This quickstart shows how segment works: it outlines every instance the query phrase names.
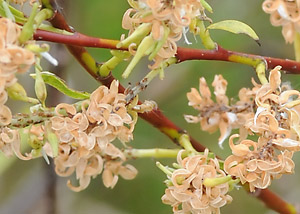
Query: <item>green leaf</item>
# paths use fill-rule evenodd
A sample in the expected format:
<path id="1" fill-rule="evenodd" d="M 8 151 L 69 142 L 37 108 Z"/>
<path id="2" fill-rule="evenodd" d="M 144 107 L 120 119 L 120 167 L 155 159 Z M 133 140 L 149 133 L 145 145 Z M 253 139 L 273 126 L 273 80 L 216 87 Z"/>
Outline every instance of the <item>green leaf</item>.
<path id="1" fill-rule="evenodd" d="M 70 89 L 62 79 L 58 77 L 55 74 L 45 71 L 40 73 L 45 83 L 55 88 L 64 94 L 72 98 L 77 99 L 88 99 L 90 96 L 90 94 L 86 92 L 82 92 L 74 90 L 75 89 Z M 36 78 L 36 74 L 31 74 L 30 76 L 34 78 L 34 79 Z"/>
<path id="2" fill-rule="evenodd" d="M 204 0 L 200 0 L 200 1 L 202 5 L 208 12 L 213 13 L 213 10 L 211 6 Z"/>
<path id="3" fill-rule="evenodd" d="M 239 34 L 245 34 L 251 37 L 252 38 L 260 45 L 259 40 L 259 38 L 255 32 L 251 27 L 244 23 L 236 20 L 224 20 L 210 25 L 206 28 L 209 29 L 218 29 L 227 31 L 232 33 Z"/>

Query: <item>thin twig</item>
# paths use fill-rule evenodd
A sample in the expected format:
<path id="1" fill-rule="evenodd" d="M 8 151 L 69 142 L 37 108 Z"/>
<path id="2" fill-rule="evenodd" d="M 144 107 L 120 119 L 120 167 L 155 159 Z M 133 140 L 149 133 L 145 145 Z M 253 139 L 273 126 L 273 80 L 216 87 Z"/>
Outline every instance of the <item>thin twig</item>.
<path id="1" fill-rule="evenodd" d="M 178 59 L 178 63 L 183 62 L 189 60 L 212 60 L 233 62 L 243 64 L 249 65 L 254 67 L 259 63 L 263 61 L 267 64 L 267 69 L 272 69 L 279 65 L 282 66 L 282 70 L 286 71 L 288 73 L 296 74 L 300 74 L 300 63 L 292 60 L 269 57 L 245 53 L 227 50 L 219 46 L 216 50 L 208 50 L 188 48 L 178 47 L 176 57 Z M 52 32 L 42 30 L 38 30 L 34 35 L 35 40 L 40 40 L 59 43 L 71 46 L 89 47 L 100 48 L 117 49 L 116 44 L 120 41 L 98 38 L 89 36 L 76 32 L 72 35 L 64 35 Z M 121 50 L 128 50 L 125 48 L 121 48 Z"/>

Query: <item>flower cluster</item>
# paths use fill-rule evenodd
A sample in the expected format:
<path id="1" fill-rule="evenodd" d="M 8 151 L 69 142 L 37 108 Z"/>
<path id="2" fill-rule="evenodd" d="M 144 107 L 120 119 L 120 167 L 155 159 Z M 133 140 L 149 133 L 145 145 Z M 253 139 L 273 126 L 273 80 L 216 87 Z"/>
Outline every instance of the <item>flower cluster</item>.
<path id="1" fill-rule="evenodd" d="M 259 138 L 258 142 L 250 140 L 243 140 L 236 145 L 233 143 L 233 139 L 238 137 L 238 135 L 232 135 L 230 138 L 230 147 L 232 151 L 233 155 L 227 157 L 224 163 L 224 169 L 227 173 L 240 179 L 241 183 L 243 184 L 247 182 L 249 183 L 250 191 L 254 193 L 255 188 L 264 189 L 268 187 L 271 183 L 271 180 L 280 178 L 282 174 L 289 174 L 293 173 L 294 169 L 294 163 L 292 159 L 293 152 L 285 149 L 284 150 L 276 151 L 274 145 L 270 142 L 263 138 Z"/>
<path id="2" fill-rule="evenodd" d="M 270 185 L 272 179 L 280 178 L 282 174 L 289 174 L 294 172 L 293 151 L 300 151 L 300 132 L 299 128 L 300 114 L 300 92 L 296 90 L 291 89 L 290 85 L 286 84 L 281 85 L 280 65 L 270 71 L 269 79 L 269 83 L 261 85 L 254 83 L 254 87 L 251 89 L 244 88 L 240 90 L 239 95 L 240 100 L 233 105 L 228 106 L 228 99 L 225 95 L 227 82 L 217 75 L 212 85 L 215 87 L 216 103 L 211 100 L 211 95 L 204 79 L 200 79 L 200 95 L 195 88 L 188 94 L 189 104 L 201 112 L 197 117 L 193 116 L 186 116 L 187 121 L 192 122 L 200 122 L 203 130 L 208 131 L 215 131 L 219 126 L 221 133 L 221 138 L 230 134 L 231 128 L 239 129 L 240 135 L 236 134 L 231 136 L 229 140 L 229 144 L 233 154 L 225 160 L 224 169 L 228 174 L 239 178 L 242 184 L 249 183 L 250 191 L 255 191 L 255 188 L 265 189 Z M 257 136 L 257 141 L 247 139 L 248 135 L 255 135 Z M 240 138 L 236 143 L 233 142 L 235 138 Z M 226 135 L 223 129 L 227 130 Z"/>
<path id="3" fill-rule="evenodd" d="M 300 140 L 299 123 L 300 117 L 299 106 L 300 102 L 299 98 L 300 92 L 296 90 L 292 90 L 289 85 L 281 85 L 280 65 L 270 72 L 269 83 L 263 85 L 257 91 L 255 99 L 256 107 L 256 113 L 253 118 L 245 123 L 245 127 L 255 134 L 259 137 L 257 142 L 249 140 L 242 140 L 236 146 L 233 142 L 233 138 L 238 137 L 235 135 L 230 138 L 230 145 L 233 155 L 227 158 L 224 164 L 225 170 L 230 174 L 239 177 L 242 183 L 248 182 L 250 186 L 250 191 L 255 191 L 255 187 L 263 189 L 268 187 L 271 183 L 272 179 L 281 177 L 282 174 L 289 174 L 294 172 L 294 162 L 292 161 L 293 151 L 300 151 Z"/>
<path id="4" fill-rule="evenodd" d="M 214 88 L 214 94 L 216 98 L 216 102 L 213 101 L 211 97 L 211 93 L 206 81 L 202 76 L 199 81 L 199 92 L 194 88 L 191 89 L 191 92 L 187 93 L 187 97 L 189 101 L 188 105 L 199 111 L 200 113 L 198 116 L 186 115 L 185 116 L 186 121 L 190 123 L 196 123 L 200 122 L 202 130 L 212 133 L 219 129 L 220 130 L 219 145 L 221 146 L 224 141 L 230 134 L 232 129 L 236 129 L 239 128 L 241 135 L 247 136 L 247 130 L 243 129 L 243 124 L 250 119 L 254 117 L 254 113 L 253 109 L 255 93 L 257 89 L 258 85 L 251 90 L 244 88 L 240 90 L 239 95 L 239 101 L 234 104 L 230 105 L 228 97 L 226 96 L 227 82 L 221 75 L 216 75 L 212 84 Z"/>
<path id="5" fill-rule="evenodd" d="M 219 179 L 227 176 L 224 171 L 220 169 L 219 163 L 217 159 L 208 158 L 208 151 L 206 148 L 205 153 L 186 157 L 182 160 L 182 151 L 178 153 L 177 160 L 180 168 L 175 170 L 169 178 L 170 184 L 162 197 L 163 203 L 171 205 L 174 213 L 197 213 L 205 214 L 220 213 L 220 208 L 232 201 L 231 196 L 227 194 L 229 189 L 229 183 L 225 182 L 221 184 L 210 186 L 205 184 L 205 179 Z"/>
<path id="6" fill-rule="evenodd" d="M 270 19 L 272 25 L 277 26 L 282 26 L 282 33 L 284 37 L 286 42 L 291 43 L 294 41 L 295 36 L 296 32 L 300 32 L 300 19 L 299 10 L 300 8 L 299 1 L 293 0 L 265 0 L 262 7 L 265 12 L 271 14 Z"/>
<path id="7" fill-rule="evenodd" d="M 19 26 L 10 20 L 6 18 L 0 18 L 0 125 L 8 125 L 11 121 L 12 115 L 10 109 L 4 105 L 7 100 L 7 93 L 4 89 L 11 86 L 18 80 L 15 77 L 15 73 L 19 73 L 26 72 L 35 61 L 34 54 L 30 51 L 23 48 L 20 44 L 18 40 L 21 30 Z"/>
<path id="8" fill-rule="evenodd" d="M 129 141 L 133 138 L 132 133 L 134 128 L 135 122 L 128 113 L 125 104 L 125 95 L 118 93 L 118 81 L 112 81 L 110 89 L 104 86 L 101 86 L 91 94 L 90 99 L 82 103 L 82 111 L 78 113 L 74 106 L 67 104 L 59 104 L 56 108 L 56 113 L 58 116 L 51 118 L 52 128 L 57 136 L 59 141 L 59 147 L 58 156 L 54 158 L 55 165 L 55 169 L 58 175 L 65 176 L 70 176 L 74 171 L 79 182 L 79 187 L 73 186 L 69 180 L 68 185 L 73 191 L 80 191 L 86 188 L 90 182 L 91 178 L 96 176 L 102 172 L 104 186 L 113 188 L 117 182 L 119 174 L 126 179 L 132 179 L 137 175 L 137 170 L 132 166 L 128 164 L 124 166 L 122 165 L 126 158 L 122 151 L 112 144 L 112 141 L 117 138 L 124 143 Z"/>
<path id="9" fill-rule="evenodd" d="M 187 42 L 185 35 L 192 20 L 193 20 L 200 16 L 206 17 L 204 11 L 205 9 L 199 0 L 128 0 L 128 1 L 132 8 L 128 9 L 123 16 L 122 28 L 129 30 L 129 37 L 126 39 L 133 45 L 137 45 L 143 38 L 147 36 L 153 40 L 153 45 L 147 50 L 153 53 L 153 57 L 149 56 L 150 60 L 154 58 L 155 64 L 150 68 L 154 69 L 158 67 L 164 59 L 168 59 L 176 54 L 177 50 L 176 42 L 184 35 Z M 135 38 L 133 42 L 131 38 Z M 126 41 L 121 45 L 125 45 Z M 194 28 L 193 31 L 197 31 Z"/>

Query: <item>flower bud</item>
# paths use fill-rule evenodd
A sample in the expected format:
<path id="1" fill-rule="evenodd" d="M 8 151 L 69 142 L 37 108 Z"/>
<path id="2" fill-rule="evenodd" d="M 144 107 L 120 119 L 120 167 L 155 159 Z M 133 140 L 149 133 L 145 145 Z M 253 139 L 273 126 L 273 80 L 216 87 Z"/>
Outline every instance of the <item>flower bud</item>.
<path id="1" fill-rule="evenodd" d="M 27 96 L 27 94 L 25 90 L 22 85 L 17 82 L 11 86 L 6 88 L 7 91 L 9 96 L 11 99 L 23 101 L 35 104 L 38 104 L 39 102 L 38 100 Z"/>

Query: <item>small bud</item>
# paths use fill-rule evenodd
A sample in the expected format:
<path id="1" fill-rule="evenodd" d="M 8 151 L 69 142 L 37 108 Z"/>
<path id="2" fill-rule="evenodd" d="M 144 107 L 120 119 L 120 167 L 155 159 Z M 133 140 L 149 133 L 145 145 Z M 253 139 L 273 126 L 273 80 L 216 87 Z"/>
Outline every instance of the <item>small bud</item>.
<path id="1" fill-rule="evenodd" d="M 203 184 L 207 187 L 212 187 L 226 183 L 230 181 L 231 180 L 232 180 L 231 176 L 229 175 L 225 177 L 211 178 L 205 178 L 203 182 Z"/>
<path id="2" fill-rule="evenodd" d="M 47 92 L 46 85 L 42 77 L 41 72 L 37 66 L 36 67 L 35 72 L 36 70 L 35 87 L 35 92 L 37 97 L 41 102 L 44 107 L 45 105 L 45 101 L 47 96 Z"/>
<path id="3" fill-rule="evenodd" d="M 131 43 L 135 43 L 137 44 L 148 35 L 151 30 L 151 24 L 149 23 L 143 23 L 128 37 L 124 40 L 118 43 L 116 46 L 118 48 L 129 46 Z"/>
<path id="4" fill-rule="evenodd" d="M 35 104 L 38 104 L 39 102 L 38 100 L 27 96 L 27 94 L 25 90 L 22 85 L 17 82 L 11 86 L 6 88 L 8 94 L 11 99 L 18 100 Z"/>
<path id="5" fill-rule="evenodd" d="M 37 14 L 39 5 L 38 3 L 34 3 L 32 9 L 32 11 L 30 17 L 29 17 L 27 22 L 24 24 L 23 28 L 19 37 L 19 42 L 22 44 L 26 43 L 29 39 L 31 39 L 34 33 L 34 19 Z"/>
<path id="6" fill-rule="evenodd" d="M 139 61 L 144 55 L 146 55 L 150 54 L 153 50 L 157 42 L 153 39 L 152 35 L 149 35 L 143 39 L 141 43 L 138 47 L 135 55 L 129 64 L 126 69 L 123 73 L 122 76 L 123 78 L 127 78 L 133 69 Z"/>
<path id="7" fill-rule="evenodd" d="M 38 53 L 47 52 L 51 49 L 50 48 L 48 44 L 37 45 L 39 44 L 27 44 L 25 47 L 25 49 L 30 50 L 31 52 Z"/>

